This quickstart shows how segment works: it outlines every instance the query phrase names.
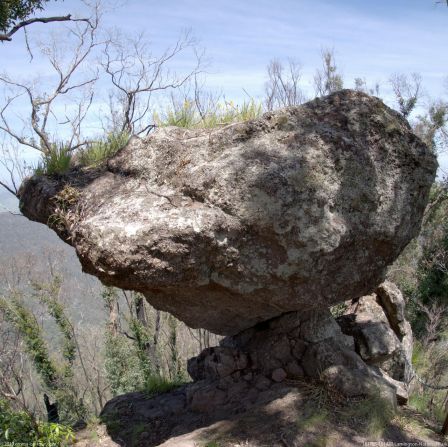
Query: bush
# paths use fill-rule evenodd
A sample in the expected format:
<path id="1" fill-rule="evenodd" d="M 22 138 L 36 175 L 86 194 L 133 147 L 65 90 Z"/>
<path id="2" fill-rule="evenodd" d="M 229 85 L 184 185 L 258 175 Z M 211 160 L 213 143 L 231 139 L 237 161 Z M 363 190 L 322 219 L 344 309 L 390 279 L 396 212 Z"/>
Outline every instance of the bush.
<path id="1" fill-rule="evenodd" d="M 106 334 L 105 347 L 105 369 L 107 381 L 109 384 L 113 396 L 139 390 L 144 387 L 144 375 L 140 367 L 140 363 L 135 348 L 131 342 L 122 336 L 115 336 L 108 331 Z"/>
<path id="2" fill-rule="evenodd" d="M 448 382 L 447 366 L 448 368 L 447 334 L 440 332 L 440 339 L 437 343 L 433 343 L 428 347 L 423 346 L 417 339 L 414 344 L 412 363 L 418 375 L 426 382 L 433 385 L 445 387 Z M 433 418 L 442 424 L 445 417 L 445 406 L 446 390 L 438 390 L 430 389 L 420 386 L 415 386 L 409 400 L 409 405 L 421 413 L 428 417 Z"/>
<path id="3" fill-rule="evenodd" d="M 0 400 L 0 444 L 7 443 L 11 445 L 15 443 L 24 443 L 33 447 L 37 446 L 42 447 L 46 446 L 51 447 L 56 447 L 73 444 L 74 436 L 72 429 L 67 426 L 59 424 L 35 421 L 31 415 L 24 411 L 13 411 L 5 400 Z"/>

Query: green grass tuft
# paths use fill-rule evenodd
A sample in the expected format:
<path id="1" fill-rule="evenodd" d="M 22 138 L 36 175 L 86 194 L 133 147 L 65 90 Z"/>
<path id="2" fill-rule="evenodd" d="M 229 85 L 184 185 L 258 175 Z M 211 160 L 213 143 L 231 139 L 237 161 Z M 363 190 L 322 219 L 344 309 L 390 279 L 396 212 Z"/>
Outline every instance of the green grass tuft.
<path id="1" fill-rule="evenodd" d="M 66 173 L 70 169 L 72 158 L 72 154 L 70 148 L 63 144 L 56 144 L 52 146 L 51 150 L 46 153 L 42 155 L 42 159 L 39 161 L 37 166 L 34 171 L 36 175 L 45 175 L 62 174 Z"/>
<path id="2" fill-rule="evenodd" d="M 390 422 L 394 417 L 394 413 L 390 403 L 379 397 L 371 396 L 345 406 L 341 412 L 341 419 L 348 422 L 355 421 L 360 432 L 372 437 L 377 437 L 381 436 Z"/>
<path id="3" fill-rule="evenodd" d="M 84 166 L 96 166 L 114 155 L 122 148 L 126 145 L 129 139 L 129 135 L 126 133 L 109 133 L 105 139 L 92 142 L 84 149 L 79 152 L 78 157 L 80 164 Z"/>
<path id="4" fill-rule="evenodd" d="M 251 99 L 251 100 L 240 105 L 236 105 L 231 101 L 219 102 L 212 109 L 201 115 L 194 102 L 187 100 L 180 104 L 173 104 L 166 108 L 161 116 L 157 114 L 154 115 L 154 120 L 159 127 L 174 126 L 193 129 L 196 128 L 214 128 L 223 125 L 255 119 L 261 116 L 262 112 L 262 104 Z"/>
<path id="5" fill-rule="evenodd" d="M 165 393 L 182 386 L 185 382 L 178 380 L 170 380 L 159 375 L 154 374 L 149 376 L 145 381 L 145 386 L 143 391 L 149 395 L 152 396 Z"/>

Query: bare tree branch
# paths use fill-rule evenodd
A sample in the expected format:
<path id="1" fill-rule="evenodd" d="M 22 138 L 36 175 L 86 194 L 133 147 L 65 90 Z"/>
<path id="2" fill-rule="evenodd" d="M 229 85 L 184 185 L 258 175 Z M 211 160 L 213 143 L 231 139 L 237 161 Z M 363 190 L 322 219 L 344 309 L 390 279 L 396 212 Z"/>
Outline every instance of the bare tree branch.
<path id="1" fill-rule="evenodd" d="M 14 34 L 22 28 L 24 28 L 32 24 L 37 23 L 45 23 L 69 21 L 78 22 L 82 21 L 88 23 L 92 26 L 89 19 L 72 19 L 71 15 L 69 14 L 65 16 L 59 16 L 38 18 L 34 18 L 25 20 L 18 23 L 9 31 L 5 34 L 0 34 L 0 41 L 11 41 Z"/>
<path id="2" fill-rule="evenodd" d="M 178 54 L 187 49 L 195 49 L 195 42 L 188 31 L 177 41 L 173 47 L 168 49 L 160 57 L 154 57 L 147 47 L 142 35 L 134 39 L 125 39 L 119 35 L 111 36 L 105 46 L 103 56 L 102 65 L 105 71 L 109 75 L 111 82 L 115 89 L 113 96 L 121 109 L 117 111 L 116 106 L 112 104 L 111 114 L 116 122 L 116 117 L 120 116 L 119 131 L 138 135 L 143 133 L 152 127 L 154 123 L 148 123 L 152 95 L 157 92 L 174 90 L 184 85 L 191 79 L 200 72 L 202 64 L 202 55 L 195 50 L 196 63 L 190 71 L 183 75 L 179 75 L 170 71 L 169 64 Z"/>
<path id="3" fill-rule="evenodd" d="M 289 59 L 286 69 L 279 60 L 272 60 L 267 67 L 268 79 L 265 85 L 265 103 L 266 109 L 270 111 L 279 108 L 293 106 L 302 104 L 305 100 L 305 96 L 300 86 L 300 82 L 302 77 L 302 69 L 299 63 Z"/>
<path id="4" fill-rule="evenodd" d="M 56 81 L 54 86 L 44 93 L 40 93 L 33 83 L 21 83 L 4 75 L 0 75 L 0 82 L 10 87 L 13 92 L 6 100 L 0 111 L 0 130 L 2 130 L 21 145 L 25 145 L 46 154 L 50 153 L 56 143 L 48 130 L 50 118 L 55 118 L 54 108 L 56 100 L 65 95 L 81 92 L 95 83 L 98 78 L 98 72 L 80 79 L 78 75 L 82 66 L 86 64 L 88 57 L 96 47 L 102 44 L 97 38 L 97 31 L 99 20 L 99 12 L 96 7 L 92 19 L 71 19 L 70 22 L 82 22 L 88 25 L 72 27 L 68 30 L 74 41 L 73 51 L 61 55 L 58 43 L 54 37 L 48 45 L 40 47 L 41 52 L 46 56 L 55 73 Z M 79 147 L 86 143 L 81 141 L 81 126 L 92 103 L 93 97 L 93 91 L 90 87 L 88 94 L 76 99 L 77 107 L 71 116 L 66 115 L 66 122 L 70 125 L 72 133 L 69 139 L 69 151 L 73 150 L 72 145 Z M 25 122 L 31 127 L 32 133 L 27 136 L 13 127 L 11 117 L 5 113 L 19 97 L 28 97 L 29 115 Z M 68 54 L 67 62 L 63 59 Z"/>

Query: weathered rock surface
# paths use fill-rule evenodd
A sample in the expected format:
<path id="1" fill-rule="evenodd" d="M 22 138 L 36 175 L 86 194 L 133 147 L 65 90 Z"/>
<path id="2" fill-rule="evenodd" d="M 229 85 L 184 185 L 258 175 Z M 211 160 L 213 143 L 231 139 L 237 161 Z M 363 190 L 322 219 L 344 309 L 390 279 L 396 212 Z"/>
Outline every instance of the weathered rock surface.
<path id="1" fill-rule="evenodd" d="M 156 308 L 170 312 L 193 327 L 203 327 L 221 334 L 233 334 L 287 312 L 323 308 L 342 301 L 367 294 L 383 280 L 386 268 L 417 233 L 436 170 L 436 157 L 412 132 L 407 122 L 377 99 L 358 92 L 344 90 L 301 106 L 265 114 L 261 119 L 210 130 L 158 129 L 145 139 L 133 138 L 127 146 L 100 168 L 78 168 L 64 176 L 34 177 L 26 181 L 20 191 L 22 213 L 31 219 L 53 226 L 64 239 L 75 247 L 84 270 L 97 276 L 106 284 L 142 292 Z"/>
<path id="2" fill-rule="evenodd" d="M 193 382 L 171 393 L 153 398 L 146 398 L 138 393 L 118 397 L 109 402 L 103 410 L 104 419 L 114 425 L 114 417 L 124 417 L 144 426 L 149 438 L 141 445 L 152 446 L 171 436 L 177 436 L 213 422 L 235 416 L 242 417 L 256 407 L 262 413 L 271 401 L 282 398 L 297 389 L 302 389 L 323 382 L 326 387 L 347 398 L 381 397 L 384 401 L 385 408 L 392 412 L 398 403 L 405 403 L 407 390 L 404 382 L 391 378 L 387 373 L 376 365 L 369 365 L 355 350 L 357 343 L 351 335 L 345 335 L 328 310 L 316 310 L 304 312 L 292 312 L 259 324 L 236 335 L 224 338 L 218 346 L 206 349 L 200 355 L 189 360 L 188 370 Z M 368 314 L 362 306 L 352 306 L 350 310 L 355 319 L 368 325 L 377 323 L 377 314 Z M 394 294 L 395 309 L 400 308 L 399 291 L 389 282 L 378 287 L 376 293 L 383 293 L 383 300 L 390 304 L 389 292 Z M 394 311 L 395 319 L 389 321 L 397 321 L 399 312 Z M 391 330 L 387 319 L 383 325 Z M 401 324 L 407 322 L 402 314 Z M 360 298 L 360 303 L 371 296 Z M 129 400 L 134 404 L 130 407 Z"/>
<path id="3" fill-rule="evenodd" d="M 344 333 L 354 338 L 355 348 L 360 357 L 369 365 L 379 368 L 378 372 L 390 382 L 396 385 L 399 391 L 398 396 L 401 403 L 407 400 L 407 381 L 409 380 L 413 341 L 412 329 L 404 314 L 405 302 L 400 291 L 393 283 L 386 281 L 379 286 L 372 294 L 349 301 L 344 314 L 336 319 Z"/>

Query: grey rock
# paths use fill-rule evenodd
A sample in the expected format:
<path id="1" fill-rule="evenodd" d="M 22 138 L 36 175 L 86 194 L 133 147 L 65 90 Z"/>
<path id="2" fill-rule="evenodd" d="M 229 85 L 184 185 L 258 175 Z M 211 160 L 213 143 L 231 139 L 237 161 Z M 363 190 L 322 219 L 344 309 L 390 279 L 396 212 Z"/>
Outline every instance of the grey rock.
<path id="1" fill-rule="evenodd" d="M 328 339 L 336 340 L 343 345 L 350 349 L 354 349 L 354 344 L 353 337 L 347 335 L 342 332 L 340 327 L 335 320 L 328 309 L 320 309 L 322 310 L 311 311 L 301 316 L 300 333 L 300 339 L 310 343 L 316 343 Z"/>
<path id="2" fill-rule="evenodd" d="M 260 375 L 256 378 L 254 386 L 257 390 L 262 391 L 266 390 L 271 387 L 272 382 L 266 377 L 262 375 Z"/>
<path id="3" fill-rule="evenodd" d="M 29 218 L 52 226 L 62 238 L 75 247 L 84 270 L 98 277 L 104 284 L 142 292 L 154 307 L 172 313 L 192 327 L 203 327 L 221 334 L 232 334 L 287 312 L 322 308 L 368 293 L 383 280 L 387 267 L 418 232 L 437 164 L 435 155 L 413 134 L 406 120 L 377 99 L 355 91 L 343 90 L 297 107 L 271 112 L 256 120 L 215 129 L 189 130 L 170 127 L 158 129 L 145 139 L 134 138 L 105 165 L 95 168 L 76 168 L 64 176 L 35 176 L 25 181 L 20 190 L 21 211 Z M 68 185 L 76 189 L 76 200 L 62 206 L 61 198 Z"/>
<path id="4" fill-rule="evenodd" d="M 399 341 L 392 329 L 387 324 L 380 322 L 374 322 L 360 329 L 360 333 L 358 349 L 361 356 L 365 361 L 372 363 L 378 363 L 389 359 L 401 346 Z"/>
<path id="5" fill-rule="evenodd" d="M 319 378 L 321 373 L 332 366 L 339 365 L 343 365 L 352 370 L 357 370 L 366 371 L 368 366 L 364 363 L 359 355 L 335 341 L 329 339 L 310 345 L 308 348 L 302 360 L 302 365 L 307 375 L 314 378 Z"/>
<path id="6" fill-rule="evenodd" d="M 288 378 L 295 379 L 303 378 L 305 375 L 305 373 L 302 367 L 302 366 L 299 365 L 297 361 L 292 361 L 287 364 L 285 368 Z"/>
<path id="7" fill-rule="evenodd" d="M 408 323 L 405 317 L 405 302 L 402 293 L 396 285 L 389 281 L 385 281 L 376 289 L 376 293 L 379 299 L 387 317 L 390 325 L 400 339 L 408 335 L 409 331 Z"/>
<path id="8" fill-rule="evenodd" d="M 240 351 L 232 348 L 223 347 L 214 347 L 204 350 L 199 356 L 189 359 L 187 366 L 188 371 L 193 380 L 202 380 L 206 378 L 222 378 L 230 375 L 247 367 L 248 361 L 246 355 Z"/>
<path id="9" fill-rule="evenodd" d="M 372 374 L 367 370 L 356 370 L 350 369 L 343 365 L 334 365 L 322 372 L 320 376 L 321 380 L 331 387 L 335 388 L 344 395 L 348 397 L 368 396 L 377 398 L 378 397 L 382 398 L 385 403 L 388 404 L 391 410 L 395 412 L 397 405 L 396 388 L 386 380 L 379 376 Z"/>
<path id="10" fill-rule="evenodd" d="M 286 379 L 287 375 L 286 371 L 282 368 L 278 368 L 272 372 L 272 376 L 271 377 L 273 381 L 278 383 L 282 382 Z"/>
<path id="11" fill-rule="evenodd" d="M 413 339 L 411 326 L 404 316 L 405 303 L 401 292 L 393 283 L 386 281 L 378 286 L 374 293 L 348 302 L 345 314 L 337 319 L 344 333 L 354 337 L 356 350 L 367 363 L 381 368 L 393 379 L 400 381 L 406 381 L 408 372 L 408 366 L 411 362 L 412 354 Z"/>
<path id="12" fill-rule="evenodd" d="M 413 345 L 413 338 L 411 326 L 405 317 L 405 302 L 399 289 L 393 283 L 386 281 L 378 286 L 374 293 L 348 302 L 345 314 L 337 319 L 343 332 L 354 337 L 356 351 L 370 367 L 370 371 L 385 380 L 394 387 L 398 403 L 401 405 L 407 403 L 409 391 L 408 387 Z"/>
<path id="13" fill-rule="evenodd" d="M 292 348 L 292 353 L 294 357 L 298 360 L 301 360 L 305 352 L 308 345 L 309 344 L 300 339 L 297 339 L 293 341 Z"/>

